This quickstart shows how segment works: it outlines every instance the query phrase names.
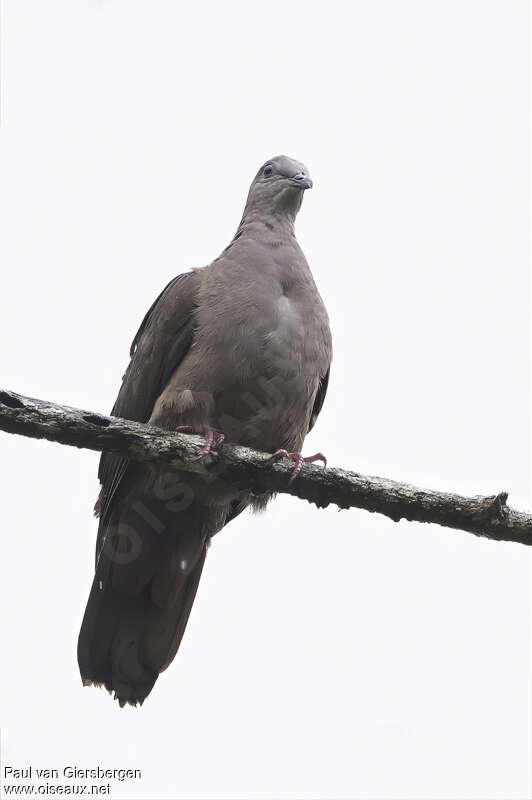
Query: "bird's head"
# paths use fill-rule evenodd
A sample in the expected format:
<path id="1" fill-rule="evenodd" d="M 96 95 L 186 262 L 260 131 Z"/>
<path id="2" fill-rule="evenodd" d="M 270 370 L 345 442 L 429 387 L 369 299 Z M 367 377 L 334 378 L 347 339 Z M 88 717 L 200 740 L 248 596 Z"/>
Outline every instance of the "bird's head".
<path id="1" fill-rule="evenodd" d="M 312 187 L 312 181 L 309 176 L 309 172 L 305 165 L 286 156 L 281 155 L 270 159 L 261 166 L 250 187 L 246 205 L 245 216 L 252 215 L 263 215 L 288 216 L 293 220 L 300 209 L 304 191 Z"/>

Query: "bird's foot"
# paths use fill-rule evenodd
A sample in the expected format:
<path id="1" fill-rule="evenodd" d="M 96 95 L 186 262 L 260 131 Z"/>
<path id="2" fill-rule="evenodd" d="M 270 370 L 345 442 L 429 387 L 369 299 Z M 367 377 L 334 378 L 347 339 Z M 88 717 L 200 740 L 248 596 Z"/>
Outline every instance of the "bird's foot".
<path id="1" fill-rule="evenodd" d="M 223 442 L 226 436 L 222 433 L 209 428 L 205 435 L 205 444 L 201 449 L 198 454 L 193 460 L 198 461 L 213 451 L 215 451 Z"/>
<path id="2" fill-rule="evenodd" d="M 323 461 L 323 468 L 325 469 L 327 465 L 327 459 L 322 453 L 318 453 L 311 456 L 305 457 L 299 452 L 289 452 L 284 449 L 279 449 L 270 457 L 269 461 L 274 462 L 279 460 L 282 458 L 287 458 L 295 462 L 295 466 L 289 481 L 289 485 L 292 484 L 300 472 L 302 467 L 303 463 L 313 463 L 317 461 Z"/>

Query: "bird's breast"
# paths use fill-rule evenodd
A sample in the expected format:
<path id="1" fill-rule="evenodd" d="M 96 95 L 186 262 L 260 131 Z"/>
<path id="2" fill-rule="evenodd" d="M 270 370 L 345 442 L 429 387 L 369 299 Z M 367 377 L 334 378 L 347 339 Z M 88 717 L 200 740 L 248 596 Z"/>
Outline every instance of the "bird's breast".
<path id="1" fill-rule="evenodd" d="M 284 335 L 282 334 L 300 335 L 304 335 L 304 320 L 301 310 L 296 302 L 284 293 L 277 301 L 275 305 L 275 313 L 272 321 L 273 325 L 273 334 Z"/>

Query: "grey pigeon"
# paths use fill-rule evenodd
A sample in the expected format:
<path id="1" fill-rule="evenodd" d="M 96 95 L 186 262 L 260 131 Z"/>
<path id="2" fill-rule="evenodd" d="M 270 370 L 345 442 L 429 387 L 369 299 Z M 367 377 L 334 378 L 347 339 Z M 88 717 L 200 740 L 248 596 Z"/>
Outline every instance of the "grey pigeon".
<path id="1" fill-rule="evenodd" d="M 306 166 L 283 155 L 265 162 L 251 184 L 242 220 L 229 246 L 208 266 L 177 276 L 165 288 L 148 311 L 131 345 L 131 359 L 111 414 L 169 429 L 191 430 L 205 435 L 204 454 L 224 440 L 295 460 L 295 475 L 301 467 L 303 442 L 321 410 L 327 387 L 331 357 L 331 339 L 327 313 L 293 229 L 305 190 L 313 186 Z M 83 683 L 105 686 L 123 704 L 143 703 L 159 675 L 173 660 L 183 635 L 198 586 L 210 538 L 248 505 L 263 508 L 269 497 L 238 493 L 219 478 L 208 480 L 189 472 L 178 474 L 138 463 L 104 452 L 99 469 L 101 492 L 95 509 L 99 517 L 95 574 L 79 637 L 78 660 Z"/>

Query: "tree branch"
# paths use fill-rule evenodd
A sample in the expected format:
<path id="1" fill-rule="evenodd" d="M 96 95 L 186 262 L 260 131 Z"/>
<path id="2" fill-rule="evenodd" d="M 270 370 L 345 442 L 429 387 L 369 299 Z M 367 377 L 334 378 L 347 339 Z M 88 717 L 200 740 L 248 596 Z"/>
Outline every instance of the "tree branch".
<path id="1" fill-rule="evenodd" d="M 344 470 L 306 465 L 292 485 L 288 482 L 294 465 L 283 462 L 270 463 L 267 455 L 241 446 L 225 444 L 219 454 L 208 455 L 202 462 L 192 461 L 204 443 L 202 438 L 167 431 L 147 425 L 33 399 L 8 391 L 0 390 L 0 430 L 7 432 L 93 450 L 114 452 L 135 461 L 164 463 L 174 470 L 197 473 L 209 480 L 214 476 L 242 490 L 250 490 L 258 494 L 270 491 L 290 494 L 324 507 L 332 503 L 344 509 L 354 507 L 385 515 L 395 521 L 402 519 L 434 523 L 493 539 L 532 544 L 532 516 L 508 507 L 506 491 L 493 496 L 466 497 L 450 493 L 426 490 L 387 479 L 366 476 Z"/>

